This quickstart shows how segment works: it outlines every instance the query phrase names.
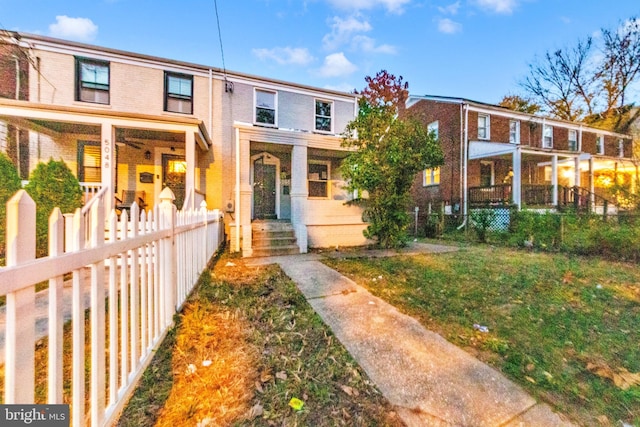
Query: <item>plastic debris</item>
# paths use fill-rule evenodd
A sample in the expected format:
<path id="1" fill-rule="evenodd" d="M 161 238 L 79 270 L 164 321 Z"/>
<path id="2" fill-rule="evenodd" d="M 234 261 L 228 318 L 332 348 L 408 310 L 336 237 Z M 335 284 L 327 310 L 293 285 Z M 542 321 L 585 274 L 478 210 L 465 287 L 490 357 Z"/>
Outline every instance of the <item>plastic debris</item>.
<path id="1" fill-rule="evenodd" d="M 297 398 L 293 397 L 291 400 L 290 399 L 289 406 L 293 408 L 294 410 L 299 411 L 303 409 L 304 403 L 303 401 Z"/>
<path id="2" fill-rule="evenodd" d="M 474 329 L 479 331 L 480 332 L 487 333 L 489 332 L 489 328 L 488 327 L 477 324 L 474 324 L 473 327 Z"/>
<path id="3" fill-rule="evenodd" d="M 211 366 L 212 365 L 212 361 L 210 360 L 205 360 L 202 362 L 202 366 L 207 367 Z"/>

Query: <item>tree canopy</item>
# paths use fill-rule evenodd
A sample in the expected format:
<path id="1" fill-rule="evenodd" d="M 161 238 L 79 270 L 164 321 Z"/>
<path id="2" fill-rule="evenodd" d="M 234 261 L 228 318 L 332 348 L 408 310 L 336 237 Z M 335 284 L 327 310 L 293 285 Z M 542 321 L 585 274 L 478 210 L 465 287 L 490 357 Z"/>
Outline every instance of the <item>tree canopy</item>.
<path id="1" fill-rule="evenodd" d="M 409 191 L 416 174 L 427 167 L 437 167 L 443 163 L 443 155 L 435 134 L 429 132 L 425 126 L 417 120 L 407 117 L 400 117 L 399 113 L 408 97 L 408 85 L 401 76 L 397 77 L 383 70 L 374 77 L 366 77 L 367 86 L 360 94 L 358 116 L 348 125 L 344 135 L 343 146 L 353 149 L 344 160 L 341 167 L 343 176 L 348 182 L 348 189 L 367 193 L 369 197 L 357 199 L 353 202 L 364 207 L 364 218 L 369 224 L 365 232 L 365 237 L 376 240 L 381 247 L 395 247 L 403 245 L 406 239 L 406 229 L 410 222 L 409 209 Z"/>

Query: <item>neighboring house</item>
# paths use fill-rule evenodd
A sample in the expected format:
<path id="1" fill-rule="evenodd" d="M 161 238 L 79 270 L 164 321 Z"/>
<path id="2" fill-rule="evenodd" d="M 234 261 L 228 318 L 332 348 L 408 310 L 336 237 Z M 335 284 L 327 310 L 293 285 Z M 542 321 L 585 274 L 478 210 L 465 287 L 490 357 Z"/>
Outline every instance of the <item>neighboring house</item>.
<path id="1" fill-rule="evenodd" d="M 356 95 L 294 84 L 241 73 L 227 72 L 217 68 L 34 35 L 7 31 L 0 33 L 0 149 L 14 161 L 24 181 L 39 162 L 62 158 L 76 174 L 88 197 L 105 190 L 106 209 L 116 208 L 125 191 L 135 191 L 149 208 L 159 201 L 158 195 L 165 186 L 173 190 L 178 208 L 197 208 L 204 200 L 210 209 L 224 209 L 231 249 L 249 257 L 258 243 L 253 237 L 252 222 L 258 220 L 278 220 L 283 227 L 290 224 L 295 233 L 295 252 L 306 252 L 308 247 L 363 244 L 361 209 L 343 204 L 351 196 L 344 191 L 338 167 L 346 152 L 340 135 L 358 110 Z"/>
<path id="2" fill-rule="evenodd" d="M 516 205 L 520 208 L 561 208 L 568 206 L 602 211 L 604 205 L 611 212 L 615 211 L 613 196 L 610 190 L 614 183 L 622 184 L 630 191 L 637 192 L 636 167 L 632 162 L 633 144 L 631 136 L 593 128 L 577 123 L 542 117 L 465 99 L 437 96 L 410 96 L 405 113 L 416 117 L 437 133 L 446 162 L 440 167 L 426 169 L 417 177 L 412 190 L 416 205 L 420 207 L 444 203 L 446 213 L 467 213 L 473 208 Z"/>

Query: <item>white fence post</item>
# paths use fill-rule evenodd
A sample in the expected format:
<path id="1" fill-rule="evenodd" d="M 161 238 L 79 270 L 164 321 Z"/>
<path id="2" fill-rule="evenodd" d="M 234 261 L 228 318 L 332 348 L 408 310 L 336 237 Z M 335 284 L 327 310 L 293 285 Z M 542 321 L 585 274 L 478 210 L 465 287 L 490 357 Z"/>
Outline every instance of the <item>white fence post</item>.
<path id="1" fill-rule="evenodd" d="M 5 403 L 10 404 L 20 403 L 25 404 L 34 402 L 35 362 L 35 284 L 20 290 L 8 293 L 6 297 L 5 368 Z M 19 190 L 7 203 L 7 246 L 6 261 L 8 268 L 35 259 L 36 223 L 36 204 L 24 190 Z"/>
<path id="2" fill-rule="evenodd" d="M 161 240 L 160 245 L 160 256 L 159 263 L 162 271 L 161 276 L 161 291 L 164 301 L 163 307 L 164 311 L 163 327 L 167 327 L 172 324 L 176 306 L 177 285 L 176 274 L 175 231 L 174 233 L 176 213 L 176 209 L 172 202 L 175 198 L 173 193 L 167 186 L 161 193 L 159 197 L 161 201 L 160 206 L 160 228 L 166 230 L 171 230 L 170 237 Z"/>
<path id="3" fill-rule="evenodd" d="M 85 414 L 85 323 L 84 284 L 85 280 L 82 276 L 82 269 L 77 269 L 72 272 L 72 392 L 71 415 L 73 426 L 82 426 L 86 424 L 84 420 Z M 79 252 L 83 249 L 85 224 L 80 209 L 76 209 L 72 220 L 71 243 L 69 246 L 73 252 Z"/>
<path id="4" fill-rule="evenodd" d="M 49 330 L 48 353 L 48 403 L 53 404 L 59 404 L 63 403 L 63 326 L 64 322 L 63 315 L 63 285 L 64 281 L 63 276 L 59 276 L 49 279 L 49 299 L 48 324 Z M 49 219 L 49 257 L 55 257 L 64 253 L 64 219 L 59 208 L 55 207 Z"/>

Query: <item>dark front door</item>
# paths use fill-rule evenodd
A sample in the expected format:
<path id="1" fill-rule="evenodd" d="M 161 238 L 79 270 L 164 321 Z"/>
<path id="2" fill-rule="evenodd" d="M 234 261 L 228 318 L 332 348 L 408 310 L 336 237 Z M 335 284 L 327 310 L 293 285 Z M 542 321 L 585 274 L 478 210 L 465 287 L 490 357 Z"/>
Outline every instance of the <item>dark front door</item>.
<path id="1" fill-rule="evenodd" d="M 276 219 L 276 166 L 272 164 L 265 164 L 263 157 L 254 161 L 254 215 L 255 219 Z"/>
<path id="2" fill-rule="evenodd" d="M 173 192 L 175 197 L 174 204 L 181 210 L 184 202 L 185 192 L 186 160 L 180 156 L 167 154 L 163 154 L 162 157 L 163 179 L 163 187 L 169 187 Z"/>

